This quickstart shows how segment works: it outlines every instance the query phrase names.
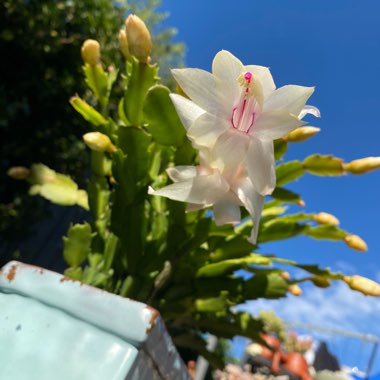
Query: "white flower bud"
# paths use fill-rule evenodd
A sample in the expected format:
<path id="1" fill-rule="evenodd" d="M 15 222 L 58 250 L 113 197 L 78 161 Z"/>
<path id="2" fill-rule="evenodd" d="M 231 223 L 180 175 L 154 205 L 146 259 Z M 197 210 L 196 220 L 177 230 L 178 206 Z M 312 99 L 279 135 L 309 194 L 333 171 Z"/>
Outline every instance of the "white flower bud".
<path id="1" fill-rule="evenodd" d="M 137 15 L 131 15 L 127 17 L 125 24 L 126 26 L 126 33 L 128 41 L 128 48 L 130 53 L 134 56 L 141 62 L 148 63 L 152 48 L 152 42 L 150 33 L 145 24 Z"/>
<path id="2" fill-rule="evenodd" d="M 92 66 L 95 66 L 100 63 L 100 46 L 97 40 L 89 39 L 83 43 L 81 50 L 81 53 L 83 61 L 88 64 Z"/>

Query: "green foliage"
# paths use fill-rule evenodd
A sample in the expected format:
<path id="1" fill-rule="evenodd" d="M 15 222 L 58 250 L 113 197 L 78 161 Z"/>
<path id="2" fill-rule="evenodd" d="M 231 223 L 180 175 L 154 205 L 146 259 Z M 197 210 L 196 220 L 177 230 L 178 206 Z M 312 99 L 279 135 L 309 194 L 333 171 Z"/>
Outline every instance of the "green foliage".
<path id="1" fill-rule="evenodd" d="M 153 38 L 154 44 L 153 61 L 160 61 L 161 75 L 167 84 L 171 83 L 168 66 L 183 66 L 184 44 L 171 42 L 176 29 L 159 27 L 168 14 L 157 11 L 161 0 L 124 0 L 116 2 L 105 0 L 62 1 L 44 0 L 5 0 L 0 3 L 0 54 L 1 58 L 0 83 L 0 132 L 3 137 L 0 163 L 0 228 L 1 240 L 10 244 L 10 249 L 28 235 L 29 226 L 33 225 L 46 214 L 43 207 L 44 203 L 25 198 L 26 186 L 7 177 L 6 173 L 9 167 L 17 165 L 28 165 L 32 162 L 42 162 L 60 172 L 70 173 L 80 186 L 84 185 L 89 162 L 81 137 L 87 128 L 86 119 L 96 126 L 103 125 L 108 118 L 106 112 L 103 117 L 95 108 L 104 111 L 102 107 L 108 100 L 112 84 L 118 75 L 117 70 L 109 71 L 108 66 L 112 61 L 120 68 L 123 58 L 118 48 L 117 36 L 127 14 L 134 13 L 140 15 L 155 32 Z M 81 43 L 88 38 L 96 38 L 100 43 L 104 66 L 93 69 L 86 66 L 88 90 L 79 64 Z M 67 101 L 77 92 L 84 96 L 84 101 L 77 97 L 72 100 L 73 109 Z M 118 94 L 123 88 L 119 86 L 113 86 L 113 93 Z M 94 94 L 101 101 L 94 109 Z M 98 83 L 94 82 L 94 69 Z M 77 115 L 75 111 L 79 111 L 84 119 Z"/>
<path id="2" fill-rule="evenodd" d="M 302 200 L 300 196 L 292 191 L 279 187 L 277 187 L 271 195 L 274 198 L 284 202 L 300 204 Z"/>
<path id="3" fill-rule="evenodd" d="M 277 186 L 282 186 L 290 182 L 294 181 L 303 175 L 305 171 L 304 168 L 303 164 L 299 161 L 291 161 L 279 165 L 276 169 L 276 172 Z"/>
<path id="4" fill-rule="evenodd" d="M 286 330 L 284 322 L 272 311 L 260 311 L 258 315 L 258 318 L 262 320 L 264 325 L 264 330 L 265 332 L 270 334 L 274 334 L 283 342 L 285 341 L 286 337 Z"/>
<path id="5" fill-rule="evenodd" d="M 271 263 L 270 260 L 260 255 L 251 254 L 247 257 L 242 258 L 225 260 L 214 263 L 208 264 L 202 267 L 197 271 L 196 276 L 199 277 L 216 277 L 231 273 L 238 269 L 244 268 L 249 265 L 268 265 Z"/>
<path id="6" fill-rule="evenodd" d="M 185 135 L 185 131 L 172 103 L 169 97 L 169 89 L 163 86 L 157 85 L 159 86 L 152 87 L 149 91 L 146 98 L 144 107 L 145 117 L 148 122 L 150 132 L 155 140 L 158 144 L 171 146 L 172 145 L 178 147 L 184 143 Z"/>
<path id="7" fill-rule="evenodd" d="M 303 163 L 306 170 L 311 173 L 317 175 L 324 176 L 328 176 L 343 175 L 344 172 L 343 167 L 343 160 L 337 158 L 330 155 L 322 155 L 316 154 L 310 156 L 305 159 Z"/>
<path id="8" fill-rule="evenodd" d="M 63 255 L 66 261 L 70 267 L 78 267 L 87 257 L 90 252 L 90 247 L 92 236 L 91 228 L 89 224 L 86 223 L 82 225 L 77 224 L 70 227 L 68 232 L 68 236 L 63 238 L 64 242 L 64 248 Z"/>
<path id="9" fill-rule="evenodd" d="M 334 240 L 336 241 L 344 239 L 348 234 L 348 233 L 342 230 L 335 226 L 329 225 L 322 225 L 312 228 L 308 228 L 306 232 L 305 233 L 309 236 L 316 239 L 330 240 Z"/>
<path id="10" fill-rule="evenodd" d="M 156 66 L 151 65 L 147 65 L 138 61 L 134 56 L 131 61 L 127 65 L 126 89 L 124 99 L 124 111 L 127 118 L 131 124 L 136 126 L 141 125 L 143 118 L 143 105 L 148 91 L 156 82 L 158 78 L 157 75 L 158 70 Z"/>
<path id="11" fill-rule="evenodd" d="M 106 118 L 102 116 L 102 114 L 97 111 L 86 102 L 77 96 L 70 98 L 70 103 L 76 111 L 82 115 L 85 120 L 86 120 L 95 126 L 99 126 L 107 124 L 107 120 Z"/>
<path id="12" fill-rule="evenodd" d="M 77 205 L 83 207 L 84 209 L 88 209 L 88 199 L 86 191 L 78 189 L 77 185 L 70 177 L 57 173 L 44 165 L 40 164 L 34 164 L 31 168 L 29 180 L 32 186 L 30 188 L 29 193 L 32 195 L 40 195 L 46 199 L 58 205 L 67 206 Z"/>

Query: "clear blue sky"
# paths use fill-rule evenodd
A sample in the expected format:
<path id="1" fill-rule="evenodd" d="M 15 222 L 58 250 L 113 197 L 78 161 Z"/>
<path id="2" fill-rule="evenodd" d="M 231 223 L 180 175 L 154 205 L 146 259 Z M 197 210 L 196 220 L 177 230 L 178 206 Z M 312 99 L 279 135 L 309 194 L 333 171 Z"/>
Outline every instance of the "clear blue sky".
<path id="1" fill-rule="evenodd" d="M 187 66 L 210 70 L 213 57 L 220 49 L 229 50 L 247 64 L 258 64 L 270 67 L 277 85 L 294 84 L 317 87 L 309 103 L 318 107 L 323 115 L 321 119 L 310 119 L 310 124 L 322 128 L 321 134 L 305 143 L 292 146 L 286 159 L 301 159 L 312 153 L 334 154 L 348 161 L 365 156 L 380 156 L 380 124 L 378 114 L 380 106 L 380 0 L 251 0 L 247 1 L 205 0 L 180 1 L 176 0 L 163 0 L 162 9 L 171 12 L 166 24 L 178 28 L 178 40 L 187 44 Z M 293 185 L 293 189 L 303 195 L 308 211 L 324 211 L 332 213 L 340 219 L 342 228 L 359 235 L 368 242 L 369 250 L 366 254 L 349 250 L 343 243 L 321 242 L 301 237 L 272 245 L 269 249 L 278 255 L 309 263 L 319 263 L 337 270 L 344 270 L 349 274 L 357 273 L 380 281 L 380 225 L 379 221 L 380 205 L 380 171 L 361 176 L 348 176 L 336 178 L 322 178 L 308 175 Z M 380 334 L 380 310 L 379 299 L 357 298 L 352 296 L 352 323 L 346 326 L 362 332 Z M 349 298 L 344 307 L 350 308 L 351 295 L 340 288 L 336 288 L 326 293 L 326 297 L 340 297 Z M 318 319 L 319 323 L 333 324 L 334 320 L 327 317 L 325 321 Z M 359 302 L 363 303 L 363 313 L 354 308 Z"/>

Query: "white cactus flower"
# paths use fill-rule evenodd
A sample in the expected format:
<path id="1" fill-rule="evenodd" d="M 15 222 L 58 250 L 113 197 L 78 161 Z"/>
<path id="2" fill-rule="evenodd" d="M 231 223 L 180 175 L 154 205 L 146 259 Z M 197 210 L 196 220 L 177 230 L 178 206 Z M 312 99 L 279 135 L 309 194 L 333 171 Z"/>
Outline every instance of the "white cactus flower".
<path id="1" fill-rule="evenodd" d="M 252 65 L 245 66 L 229 52 L 221 51 L 215 56 L 212 67 L 213 73 L 197 69 L 179 69 L 171 70 L 175 79 L 191 100 L 175 94 L 171 95 L 172 100 L 192 142 L 195 147 L 205 147 L 211 151 L 209 166 L 220 168 L 227 179 L 241 170 L 239 166 L 243 165 L 256 191 L 262 195 L 271 194 L 275 187 L 275 166 L 273 140 L 286 136 L 291 131 L 305 124 L 301 119 L 309 113 L 320 117 L 318 109 L 304 105 L 313 92 L 315 88 L 289 85 L 276 89 L 273 79 L 268 68 Z"/>
<path id="2" fill-rule="evenodd" d="M 156 191 L 150 188 L 148 193 L 190 203 L 189 210 L 193 210 L 213 206 L 215 220 L 218 225 L 229 223 L 235 224 L 241 221 L 240 206 L 245 207 L 253 220 L 253 228 L 249 241 L 256 244 L 258 228 L 265 195 L 271 194 L 276 185 L 273 140 L 285 136 L 294 129 L 306 124 L 300 120 L 308 113 L 319 116 L 319 111 L 314 107 L 304 105 L 315 89 L 314 88 L 290 85 L 276 89 L 273 79 L 268 68 L 253 65 L 245 66 L 228 51 L 220 51 L 213 61 L 213 74 L 197 69 L 172 69 L 173 76 L 190 99 L 172 93 L 171 98 L 182 122 L 193 145 L 200 153 L 200 165 L 196 167 L 192 166 L 181 166 L 167 169 L 168 174 L 174 183 Z"/>

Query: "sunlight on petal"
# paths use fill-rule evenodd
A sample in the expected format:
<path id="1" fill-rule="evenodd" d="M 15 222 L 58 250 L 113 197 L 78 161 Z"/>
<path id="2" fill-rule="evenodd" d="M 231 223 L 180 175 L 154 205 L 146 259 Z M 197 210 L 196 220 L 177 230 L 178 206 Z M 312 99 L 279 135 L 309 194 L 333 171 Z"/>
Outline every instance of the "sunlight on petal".
<path id="1" fill-rule="evenodd" d="M 253 135 L 255 138 L 259 138 L 267 140 L 274 140 L 283 137 L 296 128 L 300 127 L 306 123 L 301 121 L 295 116 L 290 114 L 284 110 L 274 111 L 264 113 L 260 115 L 258 119 L 255 123 L 253 129 Z"/>
<path id="2" fill-rule="evenodd" d="M 186 130 L 190 127 L 193 122 L 203 114 L 207 112 L 190 100 L 180 95 L 176 94 L 170 94 L 170 97 L 174 105 L 182 123 Z"/>
<path id="3" fill-rule="evenodd" d="M 230 124 L 224 120 L 213 115 L 206 113 L 197 119 L 191 126 L 188 131 L 188 135 L 189 139 L 193 141 L 197 145 L 212 148 L 219 136 L 228 129 L 230 128 Z"/>
<path id="4" fill-rule="evenodd" d="M 240 60 L 226 50 L 223 50 L 217 53 L 213 61 L 212 68 L 213 74 L 221 80 L 229 88 L 229 92 L 233 98 L 237 98 L 240 93 L 240 87 L 238 81 L 238 77 L 244 72 L 244 67 Z"/>
<path id="5" fill-rule="evenodd" d="M 271 194 L 274 189 L 276 184 L 275 169 L 274 150 L 272 141 L 264 141 L 253 138 L 248 148 L 246 165 L 249 177 L 256 191 L 262 195 L 266 195 Z"/>
<path id="6" fill-rule="evenodd" d="M 192 69 L 174 69 L 171 71 L 175 79 L 182 89 L 190 98 L 190 99 L 200 107 L 213 114 L 217 114 L 224 110 L 220 100 L 221 94 L 217 91 L 217 87 L 213 75 L 206 71 L 198 69 Z"/>
<path id="7" fill-rule="evenodd" d="M 301 111 L 304 107 L 306 102 L 313 93 L 315 88 L 311 87 L 306 87 L 294 85 L 288 85 L 280 88 L 274 91 L 271 96 L 267 99 L 264 105 L 263 112 L 273 111 L 278 110 L 285 110 L 294 115 L 299 115 Z"/>
<path id="8" fill-rule="evenodd" d="M 215 203 L 213 208 L 215 221 L 216 225 L 231 224 L 235 224 L 240 222 L 241 218 L 240 211 L 240 207 L 232 202 L 226 201 L 222 201 Z"/>

